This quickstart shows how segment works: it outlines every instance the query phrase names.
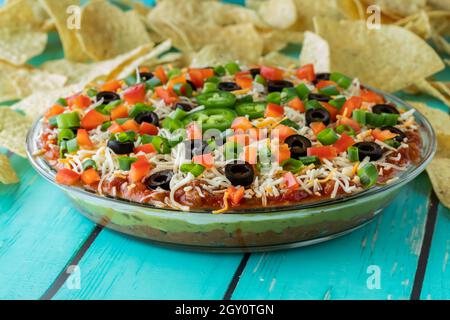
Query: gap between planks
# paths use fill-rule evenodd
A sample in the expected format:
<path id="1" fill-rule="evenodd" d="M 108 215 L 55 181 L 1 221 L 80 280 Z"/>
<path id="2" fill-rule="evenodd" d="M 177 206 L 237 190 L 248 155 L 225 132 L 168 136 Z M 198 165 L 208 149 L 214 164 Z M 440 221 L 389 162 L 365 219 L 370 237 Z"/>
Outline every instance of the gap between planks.
<path id="1" fill-rule="evenodd" d="M 103 229 L 103 226 L 96 225 L 96 226 L 89 236 L 85 240 L 82 245 L 72 258 L 70 259 L 68 263 L 59 274 L 54 281 L 46 291 L 41 297 L 40 300 L 51 300 L 56 294 L 59 290 L 64 284 L 68 278 L 70 274 L 67 272 L 67 268 L 72 265 L 78 265 L 78 264 L 84 255 L 100 233 Z"/>
<path id="2" fill-rule="evenodd" d="M 437 218 L 437 214 L 439 203 L 439 201 L 433 189 L 431 189 L 427 216 L 426 220 L 424 238 L 423 236 L 422 244 L 415 276 L 410 298 L 412 300 L 420 300 L 421 293 L 425 275 L 432 241 Z"/>
<path id="3" fill-rule="evenodd" d="M 231 300 L 233 294 L 236 288 L 242 274 L 247 264 L 250 257 L 251 253 L 245 253 L 241 260 L 240 264 L 238 266 L 224 295 L 223 300 Z"/>

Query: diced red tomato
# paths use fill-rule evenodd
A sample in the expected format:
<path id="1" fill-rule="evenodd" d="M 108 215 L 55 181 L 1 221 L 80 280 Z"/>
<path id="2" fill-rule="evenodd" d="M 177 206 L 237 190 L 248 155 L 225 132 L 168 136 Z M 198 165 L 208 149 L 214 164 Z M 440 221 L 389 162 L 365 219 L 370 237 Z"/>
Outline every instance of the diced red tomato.
<path id="1" fill-rule="evenodd" d="M 283 116 L 284 114 L 284 108 L 281 106 L 273 103 L 269 103 L 266 108 L 265 113 L 265 117 L 269 117 L 278 118 Z"/>
<path id="2" fill-rule="evenodd" d="M 319 89 L 321 89 L 328 86 L 337 86 L 337 85 L 334 81 L 326 80 L 322 80 L 320 81 L 316 84 L 316 88 Z"/>
<path id="3" fill-rule="evenodd" d="M 111 119 L 114 120 L 121 118 L 125 118 L 128 117 L 128 108 L 124 105 L 119 105 L 111 111 Z"/>
<path id="4" fill-rule="evenodd" d="M 91 99 L 88 97 L 84 95 L 80 94 L 80 95 L 73 96 L 66 99 L 67 101 L 68 106 L 71 108 L 77 107 L 78 108 L 84 109 L 90 106 L 91 104 Z"/>
<path id="5" fill-rule="evenodd" d="M 236 117 L 232 123 L 231 128 L 234 130 L 240 130 L 244 131 L 253 128 L 253 126 L 251 122 L 245 117 Z"/>
<path id="6" fill-rule="evenodd" d="M 299 184 L 296 178 L 292 172 L 286 172 L 283 177 L 287 188 L 291 190 L 296 190 L 299 188 Z"/>
<path id="7" fill-rule="evenodd" d="M 271 146 L 271 150 L 272 154 L 275 158 L 275 159 L 278 163 L 282 163 L 284 161 L 289 159 L 291 155 L 289 148 L 290 147 L 286 144 L 281 144 L 277 146 Z"/>
<path id="8" fill-rule="evenodd" d="M 202 139 L 202 131 L 201 129 L 196 122 L 191 122 L 186 128 L 187 134 L 187 138 L 190 140 L 198 139 Z"/>
<path id="9" fill-rule="evenodd" d="M 154 71 L 154 75 L 164 84 L 168 81 L 168 78 L 166 73 L 163 67 L 161 66 Z"/>
<path id="10" fill-rule="evenodd" d="M 306 80 L 310 82 L 312 82 L 314 81 L 316 77 L 315 76 L 314 65 L 312 64 L 307 64 L 296 70 L 297 79 L 298 78 L 301 80 Z"/>
<path id="11" fill-rule="evenodd" d="M 108 129 L 109 132 L 114 133 L 124 132 L 125 131 L 118 123 L 114 121 Z"/>
<path id="12" fill-rule="evenodd" d="M 280 69 L 275 67 L 261 66 L 260 71 L 260 75 L 264 78 L 268 80 L 282 80 L 284 75 L 284 74 L 283 70 Z"/>
<path id="13" fill-rule="evenodd" d="M 148 143 L 150 144 L 145 144 L 137 147 L 134 149 L 134 153 L 136 153 L 136 154 L 142 151 L 143 152 L 147 154 L 152 153 L 158 153 L 153 145 L 154 144 Z"/>
<path id="14" fill-rule="evenodd" d="M 101 180 L 100 176 L 97 171 L 93 168 L 90 168 L 82 173 L 81 178 L 84 184 L 90 185 Z"/>
<path id="15" fill-rule="evenodd" d="M 100 87 L 100 91 L 106 91 L 115 92 L 120 88 L 122 87 L 121 81 L 113 79 L 105 83 Z"/>
<path id="16" fill-rule="evenodd" d="M 169 88 L 165 89 L 161 86 L 155 88 L 155 92 L 159 98 L 163 99 L 166 104 L 172 104 L 178 100 L 178 97 L 174 91 Z"/>
<path id="17" fill-rule="evenodd" d="M 146 122 L 142 122 L 140 126 L 139 132 L 140 134 L 157 135 L 159 131 L 157 127 L 154 125 Z"/>
<path id="18" fill-rule="evenodd" d="M 256 164 L 257 162 L 257 160 L 258 150 L 256 146 L 247 146 L 245 147 L 244 147 L 243 151 L 240 155 L 240 159 L 245 161 L 249 163 L 250 164 Z"/>
<path id="19" fill-rule="evenodd" d="M 252 88 L 253 84 L 253 79 L 249 71 L 244 71 L 246 72 L 239 72 L 235 74 L 236 83 L 242 88 L 244 89 L 248 89 Z"/>
<path id="20" fill-rule="evenodd" d="M 172 89 L 173 88 L 175 84 L 182 83 L 186 83 L 186 77 L 183 73 L 182 75 L 173 77 L 168 81 L 167 87 Z"/>
<path id="21" fill-rule="evenodd" d="M 305 112 L 306 111 L 304 105 L 302 101 L 299 97 L 295 97 L 288 102 L 288 106 L 293 109 L 301 112 Z"/>
<path id="22" fill-rule="evenodd" d="M 361 98 L 363 102 L 367 102 L 371 103 L 382 104 L 385 102 L 384 98 L 380 95 L 372 91 L 367 89 L 362 89 L 364 90 L 361 90 L 360 98 Z"/>
<path id="23" fill-rule="evenodd" d="M 340 111 L 340 114 L 345 116 L 347 117 L 351 117 L 352 115 L 353 110 L 358 109 L 361 107 L 362 101 L 361 97 L 354 96 L 352 97 L 346 101 Z"/>
<path id="24" fill-rule="evenodd" d="M 310 122 L 310 127 L 316 136 L 323 130 L 327 128 L 323 122 L 312 122 L 311 124 Z"/>
<path id="25" fill-rule="evenodd" d="M 45 113 L 45 117 L 48 119 L 52 117 L 60 114 L 64 112 L 65 110 L 66 109 L 62 106 L 57 104 L 55 104 Z"/>
<path id="26" fill-rule="evenodd" d="M 339 139 L 333 144 L 333 147 L 336 149 L 337 153 L 340 153 L 345 151 L 351 146 L 355 144 L 355 142 L 353 138 L 349 136 L 345 133 L 343 133 Z"/>
<path id="27" fill-rule="evenodd" d="M 211 152 L 207 154 L 199 155 L 195 156 L 192 158 L 192 162 L 195 163 L 202 165 L 207 168 L 211 168 L 214 167 L 214 158 Z"/>
<path id="28" fill-rule="evenodd" d="M 123 96 L 124 100 L 130 105 L 133 105 L 137 103 L 141 103 L 145 102 L 146 95 L 145 84 L 141 83 L 127 89 L 124 93 Z"/>
<path id="29" fill-rule="evenodd" d="M 383 141 L 395 138 L 398 135 L 387 130 L 381 130 L 377 128 L 373 130 L 372 131 L 371 133 L 374 138 L 380 141 Z"/>
<path id="30" fill-rule="evenodd" d="M 337 151 L 335 147 L 331 146 L 324 146 L 320 147 L 312 147 L 307 149 L 307 155 L 310 156 L 316 156 L 320 158 L 321 159 L 332 159 L 336 157 L 337 155 Z"/>
<path id="31" fill-rule="evenodd" d="M 319 102 L 329 113 L 332 121 L 336 121 L 336 117 L 338 113 L 339 110 L 328 103 L 326 102 Z"/>
<path id="32" fill-rule="evenodd" d="M 129 119 L 121 125 L 122 129 L 126 131 L 131 131 L 138 132 L 140 131 L 140 127 L 138 123 L 134 120 L 133 119 Z"/>
<path id="33" fill-rule="evenodd" d="M 152 168 L 152 165 L 144 158 L 139 158 L 137 161 L 132 164 L 130 170 L 129 174 L 129 178 L 133 183 L 141 181 L 144 177 L 146 177 Z"/>
<path id="34" fill-rule="evenodd" d="M 93 147 L 92 141 L 91 141 L 87 132 L 87 130 L 83 129 L 78 129 L 77 134 L 77 141 L 78 145 L 85 148 L 89 148 Z"/>
<path id="35" fill-rule="evenodd" d="M 143 73 L 144 72 L 150 72 L 150 68 L 146 67 L 139 67 L 139 72 Z"/>
<path id="36" fill-rule="evenodd" d="M 357 133 L 361 131 L 361 128 L 358 122 L 355 120 L 351 118 L 345 117 L 340 117 L 338 121 L 338 125 L 346 125 L 352 128 Z"/>
<path id="37" fill-rule="evenodd" d="M 204 80 L 214 76 L 214 70 L 210 68 L 205 68 L 201 69 L 195 68 L 191 68 L 188 72 L 190 79 L 198 89 L 204 86 Z"/>
<path id="38" fill-rule="evenodd" d="M 271 138 L 273 139 L 277 138 L 282 142 L 284 142 L 286 138 L 297 133 L 295 130 L 288 126 L 280 124 L 273 129 L 271 133 Z"/>
<path id="39" fill-rule="evenodd" d="M 227 188 L 228 195 L 231 202 L 232 206 L 238 206 L 242 199 L 243 199 L 244 195 L 245 188 L 243 187 L 235 188 L 237 187 L 231 186 Z"/>
<path id="40" fill-rule="evenodd" d="M 79 182 L 80 178 L 80 175 L 74 171 L 71 170 L 66 168 L 63 168 L 58 170 L 55 180 L 59 184 L 71 186 L 75 185 Z"/>
<path id="41" fill-rule="evenodd" d="M 81 121 L 81 127 L 88 130 L 91 130 L 104 123 L 105 122 L 110 120 L 110 117 L 95 110 L 91 110 L 85 115 Z"/>

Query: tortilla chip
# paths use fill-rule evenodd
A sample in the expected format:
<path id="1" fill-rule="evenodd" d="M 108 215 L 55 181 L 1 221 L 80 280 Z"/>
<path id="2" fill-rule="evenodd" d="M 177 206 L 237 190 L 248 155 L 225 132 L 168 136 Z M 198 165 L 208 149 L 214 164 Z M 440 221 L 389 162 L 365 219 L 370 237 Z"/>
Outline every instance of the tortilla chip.
<path id="1" fill-rule="evenodd" d="M 435 131 L 438 143 L 437 156 L 450 158 L 450 116 L 446 113 L 438 109 L 428 107 L 426 104 L 408 101 L 414 108 L 425 116 L 429 120 L 433 127 Z"/>
<path id="2" fill-rule="evenodd" d="M 6 155 L 2 154 L 0 154 L 0 183 L 7 184 L 14 184 L 19 182 L 19 179 L 16 173 L 12 167 L 10 163 L 9 159 Z"/>
<path id="3" fill-rule="evenodd" d="M 436 134 L 437 140 L 437 151 L 434 159 L 427 168 L 427 172 L 429 176 L 436 194 L 439 199 L 446 207 L 450 208 L 450 192 L 448 187 L 450 184 L 450 116 L 446 113 L 438 109 L 428 107 L 426 104 L 408 101 L 413 107 L 424 115 L 431 123 Z"/>
<path id="4" fill-rule="evenodd" d="M 442 36 L 434 32 L 432 32 L 431 37 L 432 40 L 438 51 L 439 51 L 448 55 L 450 55 L 450 42 Z"/>
<path id="5" fill-rule="evenodd" d="M 136 70 L 139 66 L 143 66 L 144 62 L 155 59 L 162 54 L 167 52 L 171 49 L 172 45 L 171 40 L 167 40 L 160 44 L 147 53 L 136 58 L 130 61 L 130 63 L 123 67 L 120 71 L 120 73 L 116 73 L 114 72 L 108 75 L 108 79 L 114 78 L 121 79 L 126 77 Z"/>
<path id="6" fill-rule="evenodd" d="M 425 9 L 426 5 L 426 0 L 365 0 L 367 5 L 377 5 L 381 8 L 382 12 L 386 14 L 391 17 L 396 18 L 408 16 L 416 13 L 420 10 Z"/>
<path id="7" fill-rule="evenodd" d="M 429 176 L 433 186 L 433 188 L 438 198 L 445 207 L 450 208 L 450 188 L 448 187 L 450 184 L 450 158 L 446 158 L 436 157 L 430 164 L 427 168 L 427 172 Z"/>
<path id="8" fill-rule="evenodd" d="M 364 21 L 336 21 L 329 19 L 315 18 L 316 32 L 329 43 L 331 52 L 331 69 L 342 72 L 350 76 L 359 78 L 364 83 L 386 91 L 393 92 L 404 88 L 443 69 L 444 65 L 441 59 L 431 47 L 422 39 L 410 31 L 394 25 L 381 25 L 380 30 L 369 30 Z"/>
<path id="9" fill-rule="evenodd" d="M 10 3 L 5 6 L 0 8 L 0 59 L 15 65 L 22 65 L 31 58 L 40 54 L 44 51 L 47 43 L 47 34 L 41 30 L 42 21 L 35 13 L 28 0 L 19 0 Z"/>
<path id="10" fill-rule="evenodd" d="M 286 29 L 292 26 L 297 20 L 297 13 L 296 6 L 294 0 L 270 0 L 265 2 L 259 7 L 258 12 L 261 17 L 266 24 L 271 27 L 277 29 Z"/>
<path id="11" fill-rule="evenodd" d="M 112 59 L 94 63 L 83 63 L 71 62 L 65 59 L 55 60 L 44 63 L 41 67 L 42 69 L 52 73 L 60 73 L 68 78 L 67 85 L 78 84 L 83 86 L 92 81 L 102 78 L 107 79 L 121 72 L 122 69 L 140 57 L 147 54 L 152 51 L 151 45 L 144 45 L 124 54 L 118 56 Z"/>
<path id="12" fill-rule="evenodd" d="M 221 33 L 214 38 L 214 43 L 222 45 L 236 58 L 232 60 L 239 60 L 242 64 L 256 63 L 263 53 L 263 40 L 252 24 L 247 23 L 245 24 L 238 24 L 229 26 L 222 29 Z"/>
<path id="13" fill-rule="evenodd" d="M 17 154 L 23 157 L 26 157 L 26 150 L 25 146 L 26 136 L 29 129 L 31 127 L 32 121 L 29 117 L 23 115 L 15 111 L 8 107 L 0 107 L 0 146 L 4 147 Z"/>
<path id="14" fill-rule="evenodd" d="M 280 66 L 285 68 L 289 68 L 298 66 L 299 64 L 298 60 L 290 57 L 286 55 L 279 52 L 272 52 L 262 57 L 261 58 L 259 63 L 263 65 L 272 66 Z"/>
<path id="15" fill-rule="evenodd" d="M 427 39 L 431 37 L 432 33 L 432 28 L 428 14 L 422 9 L 420 12 L 414 15 L 405 18 L 400 20 L 395 23 L 397 25 L 405 28 L 413 32 L 422 38 Z"/>
<path id="16" fill-rule="evenodd" d="M 56 26 L 64 51 L 65 58 L 72 61 L 84 62 L 89 60 L 89 56 L 84 51 L 77 37 L 77 29 L 69 29 L 68 24 L 69 13 L 67 13 L 67 9 L 71 6 L 80 6 L 80 0 L 61 0 L 57 1 L 49 0 L 39 0 L 40 2 L 47 12 L 52 18 Z"/>
<path id="17" fill-rule="evenodd" d="M 2 71 L 0 74 L 0 101 L 8 101 L 23 98 L 37 91 L 52 89 L 62 87 L 65 83 L 67 79 L 65 76 L 50 73 L 33 68 L 19 67 L 0 62 L 0 67 Z"/>
<path id="18" fill-rule="evenodd" d="M 117 7 L 105 1 L 99 0 L 91 1 L 91 2 L 82 9 L 81 27 L 78 31 L 78 36 L 82 46 L 87 55 L 96 61 L 110 59 L 130 51 L 137 47 L 144 45 L 153 45 L 144 25 L 136 12 L 124 12 Z"/>
<path id="19" fill-rule="evenodd" d="M 297 30 L 314 30 L 313 17 L 319 17 L 331 19 L 347 19 L 345 18 L 354 19 L 359 18 L 358 10 L 353 0 L 295 0 L 298 17 L 296 27 Z"/>
<path id="20" fill-rule="evenodd" d="M 214 65 L 221 65 L 229 62 L 235 60 L 232 54 L 228 52 L 224 46 L 217 44 L 211 44 L 213 45 L 208 45 L 203 48 L 199 51 L 191 55 L 190 56 L 191 60 L 190 65 L 191 67 L 200 68 L 206 67 Z"/>
<path id="21" fill-rule="evenodd" d="M 64 97 L 68 97 L 75 94 L 79 92 L 83 89 L 84 86 L 76 85 L 69 86 L 57 89 L 37 92 L 31 95 L 17 103 L 11 106 L 11 109 L 16 110 L 20 110 L 24 112 L 28 116 L 26 117 L 36 121 L 40 116 L 41 116 L 55 103 L 58 98 Z M 1 118 L 0 121 L 1 124 Z"/>
<path id="22" fill-rule="evenodd" d="M 290 29 L 288 30 L 275 30 L 260 32 L 260 36 L 262 37 L 264 45 L 263 54 L 266 54 L 275 51 L 279 51 L 286 47 L 290 43 L 299 45 L 303 42 L 304 36 L 303 32 L 293 31 Z"/>
<path id="23" fill-rule="evenodd" d="M 317 73 L 321 73 L 330 72 L 330 50 L 328 42 L 316 34 L 306 30 L 303 45 L 300 56 L 300 65 L 313 64 Z"/>
<path id="24" fill-rule="evenodd" d="M 433 8 L 446 10 L 450 10 L 450 2 L 447 0 L 428 0 L 428 5 L 432 6 Z"/>
<path id="25" fill-rule="evenodd" d="M 206 4 L 209 9 L 208 14 L 209 12 L 210 17 L 217 25 L 224 26 L 234 24 L 251 23 L 256 27 L 262 29 L 269 27 L 258 15 L 255 11 L 244 7 L 232 4 L 228 4 L 221 2 L 210 2 Z"/>
<path id="26" fill-rule="evenodd" d="M 414 84 L 418 91 L 429 95 L 437 99 L 438 99 L 450 107 L 450 98 L 447 97 L 427 80 L 425 79 L 421 79 Z"/>

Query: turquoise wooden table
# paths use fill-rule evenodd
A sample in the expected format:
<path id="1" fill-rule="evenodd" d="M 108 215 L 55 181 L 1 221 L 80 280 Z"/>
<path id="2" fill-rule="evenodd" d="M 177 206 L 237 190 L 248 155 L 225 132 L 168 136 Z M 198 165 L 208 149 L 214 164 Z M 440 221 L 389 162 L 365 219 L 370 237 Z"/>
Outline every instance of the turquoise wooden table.
<path id="1" fill-rule="evenodd" d="M 0 185 L 0 299 L 450 299 L 450 212 L 441 205 L 432 191 L 429 179 L 425 173 L 406 186 L 392 204 L 370 224 L 342 238 L 310 247 L 278 252 L 251 254 L 218 254 L 180 251 L 161 247 L 96 226 L 79 214 L 59 190 L 39 177 L 26 160 L 15 155 L 8 154 L 21 179 L 21 183 L 13 186 Z M 55 34 L 51 34 L 49 45 L 43 57 L 31 62 L 36 65 L 45 60 L 62 57 L 59 40 Z M 443 104 L 427 96 L 412 97 L 402 94 L 403 98 L 414 99 L 448 111 Z M 438 79 L 450 81 L 450 69 L 438 74 Z"/>

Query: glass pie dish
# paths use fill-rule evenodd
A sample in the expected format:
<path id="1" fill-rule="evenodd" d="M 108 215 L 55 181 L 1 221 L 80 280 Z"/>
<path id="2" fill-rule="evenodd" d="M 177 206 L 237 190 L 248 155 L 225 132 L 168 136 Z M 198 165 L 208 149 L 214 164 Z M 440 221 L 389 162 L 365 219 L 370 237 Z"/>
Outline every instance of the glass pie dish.
<path id="1" fill-rule="evenodd" d="M 425 117 L 416 111 L 415 116 L 419 129 L 422 145 L 420 157 L 416 164 L 411 163 L 406 170 L 397 174 L 398 179 L 386 185 L 378 185 L 356 194 L 342 196 L 335 199 L 327 199 L 290 206 L 278 207 L 264 207 L 232 211 L 222 214 L 212 214 L 206 211 L 194 211 L 186 212 L 152 206 L 100 195 L 84 189 L 56 184 L 55 179 L 56 173 L 43 157 L 32 156 L 39 151 L 37 142 L 43 119 L 37 120 L 27 135 L 27 153 L 30 161 L 35 170 L 46 179 L 60 188 L 86 217 L 96 223 L 116 231 L 146 239 L 162 244 L 187 248 L 214 251 L 265 251 L 309 245 L 332 239 L 352 231 L 369 222 L 383 210 L 396 196 L 403 186 L 419 175 L 431 160 L 436 150 L 436 141 L 432 127 Z M 398 108 L 408 110 L 413 108 L 396 97 L 370 88 L 396 104 Z"/>

